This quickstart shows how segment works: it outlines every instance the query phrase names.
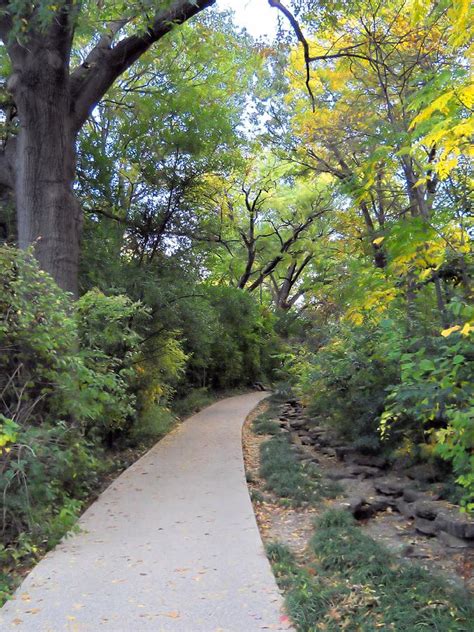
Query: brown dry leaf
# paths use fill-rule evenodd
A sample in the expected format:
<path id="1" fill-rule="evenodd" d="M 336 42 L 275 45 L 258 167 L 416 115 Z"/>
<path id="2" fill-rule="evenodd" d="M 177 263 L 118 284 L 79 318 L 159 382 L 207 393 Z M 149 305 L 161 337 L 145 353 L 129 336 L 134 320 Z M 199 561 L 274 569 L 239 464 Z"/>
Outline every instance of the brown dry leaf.
<path id="1" fill-rule="evenodd" d="M 11 622 L 15 625 L 19 625 L 24 622 L 21 619 L 17 618 L 16 618 Z"/>
<path id="2" fill-rule="evenodd" d="M 177 611 L 169 611 L 171 612 L 159 613 L 163 616 L 165 616 L 169 618 L 176 619 L 180 618 L 180 613 Z"/>
<path id="3" fill-rule="evenodd" d="M 31 599 L 30 595 L 26 593 L 23 593 L 20 598 L 21 598 L 22 601 L 30 601 Z"/>
<path id="4" fill-rule="evenodd" d="M 33 608 L 26 611 L 26 612 L 30 614 L 37 614 L 42 609 L 38 608 Z"/>

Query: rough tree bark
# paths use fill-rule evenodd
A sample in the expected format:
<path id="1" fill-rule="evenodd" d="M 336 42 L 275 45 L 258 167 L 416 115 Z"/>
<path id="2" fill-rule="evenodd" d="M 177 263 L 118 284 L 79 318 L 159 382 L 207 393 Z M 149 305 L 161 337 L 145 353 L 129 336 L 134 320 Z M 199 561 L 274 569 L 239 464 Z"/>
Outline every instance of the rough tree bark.
<path id="1" fill-rule="evenodd" d="M 71 71 L 70 62 L 77 13 L 81 4 L 73 0 L 62 0 L 46 27 L 36 20 L 39 3 L 32 5 L 27 20 L 28 26 L 20 41 L 14 34 L 15 23 L 21 18 L 6 0 L 0 0 L 0 35 L 8 52 L 13 70 L 7 85 L 14 101 L 18 120 L 18 134 L 7 140 L 0 155 L 0 185 L 13 189 L 17 209 L 18 239 L 21 248 L 32 246 L 41 267 L 53 276 L 59 286 L 77 296 L 82 211 L 73 191 L 76 163 L 75 146 L 78 133 L 94 108 L 117 78 L 131 66 L 137 59 L 176 25 L 186 21 L 217 0 L 174 0 L 158 11 L 147 30 L 118 39 L 119 32 L 127 25 L 127 20 L 119 19 L 111 23 L 81 65 Z"/>

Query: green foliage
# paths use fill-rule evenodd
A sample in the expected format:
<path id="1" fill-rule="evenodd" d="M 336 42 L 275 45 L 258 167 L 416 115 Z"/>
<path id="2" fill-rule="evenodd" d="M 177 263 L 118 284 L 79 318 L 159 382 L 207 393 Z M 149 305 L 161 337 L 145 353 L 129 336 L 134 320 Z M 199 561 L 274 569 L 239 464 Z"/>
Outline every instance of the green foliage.
<path id="1" fill-rule="evenodd" d="M 176 418 L 170 410 L 161 405 L 156 404 L 155 406 L 150 406 L 146 411 L 142 411 L 130 430 L 128 438 L 128 442 L 134 445 L 150 445 L 154 443 L 164 436 L 173 429 L 176 424 Z"/>
<path id="2" fill-rule="evenodd" d="M 474 337 L 469 327 L 463 335 L 459 326 L 442 332 L 450 335 L 410 340 L 410 350 L 400 354 L 400 383 L 389 387 L 385 410 L 381 418 L 381 428 L 383 436 L 402 432 L 416 443 L 424 442 L 430 445 L 432 453 L 451 463 L 459 484 L 465 488 L 464 503 L 469 511 L 474 508 L 474 387 L 472 379 L 472 359 L 474 355 Z M 472 310 L 459 305 L 459 316 L 467 318 Z"/>
<path id="3" fill-rule="evenodd" d="M 396 380 L 397 371 L 396 364 L 387 354 L 388 349 L 383 338 L 383 330 L 378 330 L 372 327 L 356 327 L 341 323 L 331 331 L 328 342 L 320 347 L 317 353 L 292 359 L 291 373 L 297 371 L 301 392 L 308 404 L 310 412 L 337 431 L 354 445 L 370 451 L 379 449 L 378 430 L 379 417 L 383 409 L 386 394 L 384 389 Z"/>
<path id="4" fill-rule="evenodd" d="M 207 388 L 198 388 L 189 391 L 187 395 L 173 402 L 173 410 L 180 418 L 184 418 L 196 412 L 213 403 L 215 397 L 209 392 Z"/>
<path id="5" fill-rule="evenodd" d="M 280 426 L 271 416 L 266 413 L 264 413 L 257 417 L 254 421 L 252 426 L 253 430 L 256 434 L 267 435 L 275 435 L 280 431 Z"/>
<path id="6" fill-rule="evenodd" d="M 266 400 L 268 408 L 263 412 L 253 421 L 252 428 L 255 433 L 265 435 L 265 434 L 274 435 L 278 434 L 280 430 L 280 425 L 276 420 L 279 414 L 279 398 L 273 395 Z"/>
<path id="7" fill-rule="evenodd" d="M 122 296 L 108 297 L 96 291 L 89 292 L 75 305 L 37 265 L 30 253 L 3 246 L 0 250 L 0 403 L 0 492 L 2 499 L 0 526 L 2 537 L 1 564 L 8 567 L 55 545 L 73 525 L 83 502 L 97 488 L 100 474 L 110 466 L 97 439 L 107 437 L 133 419 L 135 412 L 135 397 L 133 390 L 135 379 L 134 359 L 138 352 L 140 339 L 132 325 L 134 319 L 147 316 L 139 305 Z"/>
<path id="8" fill-rule="evenodd" d="M 135 389 L 137 393 L 139 417 L 147 417 L 154 414 L 158 406 L 167 407 L 175 392 L 175 388 L 182 378 L 188 357 L 183 350 L 181 341 L 177 336 L 176 332 L 170 332 L 154 323 L 152 335 L 147 337 L 141 348 L 141 354 L 135 362 L 135 368 L 137 375 L 135 383 Z"/>
<path id="9" fill-rule="evenodd" d="M 241 290 L 223 287 L 210 287 L 207 292 L 216 314 L 216 326 L 214 330 L 211 348 L 211 363 L 209 369 L 211 383 L 216 388 L 221 389 L 233 387 L 239 384 L 250 384 L 258 380 L 262 379 L 271 362 L 269 357 L 274 335 L 271 328 L 272 322 L 271 316 L 260 310 L 251 296 Z"/>
<path id="10" fill-rule="evenodd" d="M 60 401 L 62 396 L 55 388 L 56 383 L 74 373 L 73 358 L 78 341 L 75 323 L 68 297 L 58 289 L 50 277 L 41 271 L 30 253 L 20 253 L 13 248 L 2 246 L 0 250 L 0 391 L 2 395 L 2 414 L 20 423 L 38 423 L 47 414 L 55 415 L 62 406 Z M 61 413 L 66 416 L 72 414 L 72 410 L 66 406 Z"/>
<path id="11" fill-rule="evenodd" d="M 140 357 L 139 350 L 140 337 L 135 329 L 138 319 L 147 319 L 147 311 L 138 303 L 134 303 L 126 296 L 107 296 L 95 289 L 82 296 L 75 306 L 80 344 L 79 361 L 76 373 L 63 391 L 69 392 L 75 413 L 86 425 L 86 431 L 97 431 L 103 436 L 123 430 L 127 422 L 134 417 L 136 406 L 136 396 L 131 390 L 137 374 L 137 364 Z"/>
<path id="12" fill-rule="evenodd" d="M 0 483 L 3 510 L 1 524 L 2 540 L 4 548 L 0 556 L 1 565 L 8 565 L 15 556 L 34 556 L 40 551 L 54 546 L 64 534 L 72 528 L 83 500 L 88 497 L 98 484 L 98 477 L 104 466 L 99 450 L 85 440 L 77 429 L 68 427 L 63 421 L 54 425 L 44 424 L 38 427 L 32 426 L 18 427 L 14 440 L 4 447 L 1 456 Z"/>

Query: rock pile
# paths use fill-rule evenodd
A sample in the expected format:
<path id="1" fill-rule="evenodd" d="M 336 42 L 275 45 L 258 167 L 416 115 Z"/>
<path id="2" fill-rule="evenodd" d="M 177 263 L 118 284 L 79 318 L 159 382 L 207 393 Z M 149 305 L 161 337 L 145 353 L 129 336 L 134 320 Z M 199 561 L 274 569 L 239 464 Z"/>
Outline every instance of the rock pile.
<path id="1" fill-rule="evenodd" d="M 474 548 L 474 520 L 459 512 L 459 508 L 439 499 L 435 494 L 421 491 L 415 487 L 418 482 L 429 483 L 436 481 L 438 475 L 431 466 L 423 464 L 407 468 L 393 467 L 384 455 L 369 455 L 358 452 L 353 446 L 345 445 L 329 430 L 318 425 L 307 417 L 303 406 L 295 399 L 290 399 L 282 405 L 279 420 L 281 430 L 289 434 L 292 442 L 303 451 L 302 458 L 317 462 L 318 453 L 332 458 L 335 464 L 326 470 L 326 476 L 334 480 L 341 480 L 354 478 L 366 480 L 371 485 L 372 493 L 366 497 L 353 497 L 343 504 L 352 512 L 356 519 L 367 519 L 382 511 L 390 509 L 413 521 L 417 532 L 429 537 L 436 537 L 446 546 L 453 548 Z"/>

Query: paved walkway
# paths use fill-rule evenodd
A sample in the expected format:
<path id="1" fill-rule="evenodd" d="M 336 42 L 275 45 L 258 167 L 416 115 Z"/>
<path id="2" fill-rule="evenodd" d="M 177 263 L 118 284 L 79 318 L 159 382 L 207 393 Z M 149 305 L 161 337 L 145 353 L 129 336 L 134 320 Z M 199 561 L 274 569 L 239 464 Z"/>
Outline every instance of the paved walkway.
<path id="1" fill-rule="evenodd" d="M 81 533 L 67 539 L 41 561 L 25 580 L 12 600 L 0 612 L 0 630 L 47 632 L 146 631 L 187 632 L 250 632 L 287 629 L 281 621 L 281 598 L 263 549 L 246 486 L 241 445 L 241 428 L 245 417 L 266 394 L 251 393 L 218 402 L 186 421 L 119 477 L 81 517 Z"/>

